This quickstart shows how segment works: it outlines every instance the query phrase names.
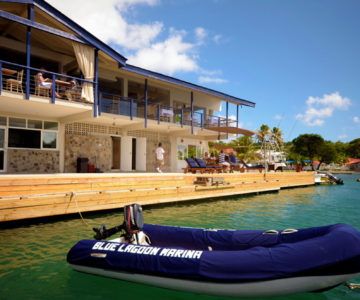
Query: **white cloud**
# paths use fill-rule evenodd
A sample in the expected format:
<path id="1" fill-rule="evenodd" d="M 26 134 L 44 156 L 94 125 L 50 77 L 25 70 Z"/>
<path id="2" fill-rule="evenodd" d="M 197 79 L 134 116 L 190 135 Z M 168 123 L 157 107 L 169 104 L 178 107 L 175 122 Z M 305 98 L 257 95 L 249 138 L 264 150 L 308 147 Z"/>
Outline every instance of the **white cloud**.
<path id="1" fill-rule="evenodd" d="M 68 16 L 80 25 L 106 43 L 112 43 L 114 48 L 121 47 L 119 51 L 121 53 L 125 52 L 129 63 L 137 66 L 171 75 L 177 72 L 185 71 L 188 72 L 197 72 L 201 69 L 198 65 L 199 56 L 197 52 L 207 35 L 207 31 L 201 27 L 195 28 L 195 41 L 191 42 L 185 41 L 186 31 L 169 28 L 168 36 L 164 38 L 160 38 L 160 33 L 164 33 L 165 28 L 162 22 L 156 21 L 149 24 L 141 24 L 141 18 L 135 18 L 140 21 L 135 22 L 128 16 L 134 13 L 135 7 L 140 4 L 151 6 L 157 5 L 159 0 L 110 0 L 102 1 L 100 8 L 98 1 L 78 0 L 49 0 L 49 2 Z"/>
<path id="2" fill-rule="evenodd" d="M 128 62 L 142 67 L 148 69 L 165 73 L 171 75 L 178 71 L 194 71 L 198 70 L 198 65 L 195 59 L 190 55 L 194 48 L 193 44 L 184 42 L 182 36 L 178 34 L 178 35 L 171 36 L 163 42 L 156 43 L 146 48 L 143 48 L 137 51 L 135 55 L 128 56 Z"/>
<path id="3" fill-rule="evenodd" d="M 343 140 L 349 137 L 345 134 L 342 135 L 339 135 L 338 138 L 339 140 Z"/>
<path id="4" fill-rule="evenodd" d="M 360 118 L 356 116 L 354 118 L 353 116 L 353 121 L 356 123 L 360 123 Z"/>
<path id="5" fill-rule="evenodd" d="M 296 115 L 296 119 L 301 120 L 308 126 L 322 126 L 325 122 L 324 118 L 330 118 L 333 114 L 335 110 L 347 110 L 351 104 L 351 100 L 347 98 L 343 97 L 337 92 L 329 95 L 325 94 L 322 98 L 310 96 L 306 102 L 307 108 L 305 113 Z"/>
<path id="6" fill-rule="evenodd" d="M 228 81 L 225 79 L 220 78 L 216 78 L 205 76 L 200 76 L 198 79 L 199 83 L 211 83 L 220 84 L 225 83 Z"/>
<path id="7" fill-rule="evenodd" d="M 156 22 L 149 24 L 128 23 L 125 17 L 130 8 L 138 4 L 155 5 L 159 2 L 156 0 L 113 0 L 102 1 L 100 7 L 98 1 L 76 0 L 64 0 L 60 1 L 56 0 L 49 0 L 49 3 L 53 5 L 90 32 L 106 43 L 112 42 L 116 44 L 130 49 L 134 49 L 148 45 L 161 31 L 163 27 L 162 22 Z"/>
<path id="8" fill-rule="evenodd" d="M 197 38 L 198 42 L 198 43 L 202 44 L 207 35 L 207 33 L 205 29 L 201 27 L 197 27 L 195 30 L 195 34 Z"/>
<path id="9" fill-rule="evenodd" d="M 283 120 L 284 118 L 284 117 L 280 115 L 276 115 L 275 114 L 274 119 L 279 120 Z"/>
<path id="10" fill-rule="evenodd" d="M 219 34 L 218 34 L 213 37 L 213 41 L 217 44 L 221 43 L 220 42 L 220 39 L 223 37 Z"/>

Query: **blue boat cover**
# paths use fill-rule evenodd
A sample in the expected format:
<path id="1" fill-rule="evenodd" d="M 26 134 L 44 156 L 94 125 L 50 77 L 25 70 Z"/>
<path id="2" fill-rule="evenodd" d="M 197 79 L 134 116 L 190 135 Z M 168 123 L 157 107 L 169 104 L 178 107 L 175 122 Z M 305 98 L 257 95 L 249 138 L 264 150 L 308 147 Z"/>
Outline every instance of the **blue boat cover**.
<path id="1" fill-rule="evenodd" d="M 217 230 L 186 228 L 144 224 L 143 230 L 151 239 L 152 245 L 148 246 L 92 240 L 80 240 L 69 252 L 67 257 L 68 263 L 112 270 L 138 272 L 140 273 L 198 280 L 235 282 L 233 281 L 252 281 L 299 276 L 341 274 L 360 272 L 360 233 L 349 225 L 341 224 L 304 229 L 300 229 L 296 232 L 287 234 L 281 232 L 273 234 L 266 234 L 262 231 L 256 230 Z"/>

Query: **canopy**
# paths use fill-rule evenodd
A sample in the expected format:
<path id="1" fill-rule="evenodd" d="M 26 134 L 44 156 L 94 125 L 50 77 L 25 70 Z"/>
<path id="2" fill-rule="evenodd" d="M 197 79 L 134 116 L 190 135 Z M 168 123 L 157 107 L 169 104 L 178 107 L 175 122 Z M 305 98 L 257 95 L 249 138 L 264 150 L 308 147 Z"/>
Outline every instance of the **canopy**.
<path id="1" fill-rule="evenodd" d="M 236 134 L 241 134 L 249 136 L 251 136 L 255 134 L 257 135 L 259 133 L 245 129 L 234 127 L 211 127 L 206 129 L 211 130 L 213 130 L 214 131 L 227 133 Z"/>

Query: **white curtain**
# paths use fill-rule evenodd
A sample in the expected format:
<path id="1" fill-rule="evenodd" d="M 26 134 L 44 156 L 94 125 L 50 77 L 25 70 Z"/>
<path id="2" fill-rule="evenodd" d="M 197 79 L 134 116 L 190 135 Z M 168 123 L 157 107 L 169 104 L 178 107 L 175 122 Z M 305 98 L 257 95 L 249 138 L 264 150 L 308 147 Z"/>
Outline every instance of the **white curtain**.
<path id="1" fill-rule="evenodd" d="M 73 42 L 73 47 L 77 61 L 81 71 L 86 80 L 94 81 L 94 58 L 95 60 L 94 48 L 81 44 Z M 94 89 L 92 83 L 83 82 L 82 88 L 81 99 L 93 103 L 94 101 Z"/>

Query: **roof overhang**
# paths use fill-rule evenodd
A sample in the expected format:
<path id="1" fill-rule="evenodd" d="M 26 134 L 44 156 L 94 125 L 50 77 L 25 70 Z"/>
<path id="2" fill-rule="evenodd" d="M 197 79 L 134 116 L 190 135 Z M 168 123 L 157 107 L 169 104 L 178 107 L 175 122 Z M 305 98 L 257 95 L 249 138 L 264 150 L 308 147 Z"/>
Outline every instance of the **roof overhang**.
<path id="1" fill-rule="evenodd" d="M 42 0 L 6 0 L 1 2 L 17 3 L 34 5 L 57 21 L 65 26 L 71 30 L 75 34 L 70 34 L 29 20 L 4 12 L 0 16 L 22 24 L 28 26 L 60 36 L 66 38 L 85 44 L 90 45 L 99 50 L 105 53 L 114 59 L 118 62 L 120 66 L 124 66 L 126 63 L 126 58 L 94 36 L 55 8 L 49 4 Z"/>
<path id="2" fill-rule="evenodd" d="M 234 134 L 240 134 L 250 136 L 259 134 L 256 132 L 245 129 L 234 127 L 212 127 L 206 129 L 211 130 L 219 132 Z"/>
<path id="3" fill-rule="evenodd" d="M 250 101 L 235 97 L 218 91 L 201 86 L 185 81 L 165 75 L 152 71 L 147 70 L 133 65 L 126 64 L 122 69 L 126 71 L 134 73 L 150 78 L 162 81 L 179 86 L 180 86 L 196 91 L 208 94 L 213 96 L 218 97 L 224 100 L 238 105 L 242 105 L 251 107 L 255 107 L 255 103 Z"/>

